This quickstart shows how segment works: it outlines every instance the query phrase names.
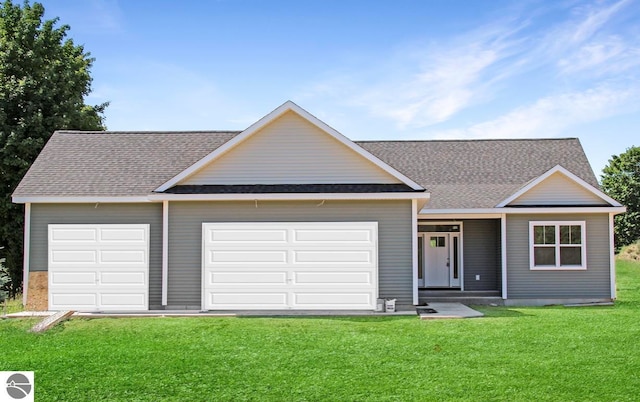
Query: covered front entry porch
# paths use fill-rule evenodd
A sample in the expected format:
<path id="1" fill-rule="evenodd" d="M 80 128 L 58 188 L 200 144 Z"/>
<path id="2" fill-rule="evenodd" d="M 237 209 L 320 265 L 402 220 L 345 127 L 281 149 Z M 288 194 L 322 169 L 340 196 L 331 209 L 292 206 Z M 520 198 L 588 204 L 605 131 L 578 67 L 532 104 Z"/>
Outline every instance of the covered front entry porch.
<path id="1" fill-rule="evenodd" d="M 420 304 L 430 301 L 450 301 L 462 299 L 469 299 L 480 304 L 500 303 L 502 291 L 501 219 L 463 219 L 441 220 L 419 219 L 417 230 L 417 277 L 418 297 Z"/>

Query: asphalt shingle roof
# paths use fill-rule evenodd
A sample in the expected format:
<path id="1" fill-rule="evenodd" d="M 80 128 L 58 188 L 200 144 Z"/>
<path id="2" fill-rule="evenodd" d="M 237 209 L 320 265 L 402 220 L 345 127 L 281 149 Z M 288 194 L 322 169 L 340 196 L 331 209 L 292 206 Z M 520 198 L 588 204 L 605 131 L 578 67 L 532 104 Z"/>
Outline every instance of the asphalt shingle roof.
<path id="1" fill-rule="evenodd" d="M 60 131 L 53 135 L 14 193 L 14 197 L 117 196 L 145 196 L 238 134 L 232 131 L 188 132 L 94 132 Z M 597 181 L 578 139 L 564 139 L 437 141 L 364 141 L 355 143 L 427 189 L 432 196 L 427 208 L 446 209 L 471 208 L 491 208 L 537 177 L 557 165 L 562 166 L 587 182 L 597 187 Z"/>
<path id="2" fill-rule="evenodd" d="M 399 141 L 356 142 L 365 149 L 426 188 L 431 195 L 431 200 L 426 207 L 432 209 L 487 208 L 492 208 L 531 181 L 557 165 L 560 165 L 595 187 L 599 188 L 596 178 L 578 139 L 574 138 L 562 139 L 472 140 Z"/>
<path id="3" fill-rule="evenodd" d="M 14 196 L 144 196 L 235 136 L 239 132 L 83 132 L 59 131 L 54 133 L 36 160 L 14 192 Z"/>

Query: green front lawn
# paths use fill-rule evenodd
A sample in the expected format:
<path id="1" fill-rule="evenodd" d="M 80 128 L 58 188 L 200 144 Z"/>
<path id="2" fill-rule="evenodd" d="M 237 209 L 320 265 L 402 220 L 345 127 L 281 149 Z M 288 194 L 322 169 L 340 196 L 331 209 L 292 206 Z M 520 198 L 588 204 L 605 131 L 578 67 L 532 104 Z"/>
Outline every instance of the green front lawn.
<path id="1" fill-rule="evenodd" d="M 620 299 L 615 307 L 482 308 L 487 317 L 478 319 L 439 321 L 421 321 L 414 317 L 382 318 L 175 318 L 71 320 L 41 335 L 26 333 L 35 320 L 0 320 L 0 370 L 35 370 L 37 400 L 151 400 L 211 401 L 228 400 L 399 400 L 462 400 L 481 401 L 492 400 L 615 401 L 638 400 L 640 383 L 640 264 L 621 261 L 618 268 Z"/>

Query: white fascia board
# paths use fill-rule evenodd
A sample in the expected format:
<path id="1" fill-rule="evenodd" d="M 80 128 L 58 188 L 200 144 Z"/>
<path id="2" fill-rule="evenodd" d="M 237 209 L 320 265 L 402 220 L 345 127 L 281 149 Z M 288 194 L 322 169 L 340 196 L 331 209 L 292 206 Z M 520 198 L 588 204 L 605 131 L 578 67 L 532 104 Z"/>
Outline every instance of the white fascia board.
<path id="1" fill-rule="evenodd" d="M 112 197 L 90 196 L 85 197 L 81 196 L 65 197 L 44 197 L 36 196 L 32 197 L 12 197 L 12 201 L 17 204 L 28 203 L 132 203 L 151 202 L 148 196 L 132 196 Z"/>
<path id="2" fill-rule="evenodd" d="M 433 209 L 435 210 L 424 209 L 420 211 L 420 218 L 425 218 L 432 219 L 433 215 L 439 218 L 446 216 L 449 217 L 464 217 L 465 214 L 474 215 L 481 215 L 494 214 L 496 218 L 501 214 L 556 214 L 579 213 L 613 213 L 617 214 L 626 212 L 626 207 L 622 206 L 618 207 L 560 207 L 544 207 L 540 208 L 534 207 L 514 207 L 492 208 L 466 209 Z"/>
<path id="3" fill-rule="evenodd" d="M 251 200 L 327 200 L 331 199 L 344 200 L 414 200 L 429 200 L 430 193 L 271 193 L 267 194 L 263 193 L 221 194 L 169 194 L 161 193 L 149 195 L 149 200 L 154 201 L 212 201 Z"/>
<path id="4" fill-rule="evenodd" d="M 533 180 L 516 192 L 498 204 L 496 207 L 505 207 L 516 199 L 530 190 L 545 180 L 553 174 L 560 173 L 574 182 L 586 190 L 614 207 L 621 207 L 622 205 L 593 186 L 583 180 L 560 165 L 557 165 L 542 175 Z"/>
<path id="5" fill-rule="evenodd" d="M 221 156 L 288 111 L 293 111 L 349 148 L 410 187 L 415 190 L 424 190 L 424 188 L 412 180 L 362 148 L 343 135 L 302 108 L 291 101 L 288 101 L 283 104 L 262 118 L 245 130 L 197 162 L 157 188 L 155 192 L 163 192 L 177 184 L 181 181 L 199 170 Z"/>
<path id="6" fill-rule="evenodd" d="M 497 219 L 501 217 L 501 213 L 468 213 L 446 214 L 448 213 L 423 214 L 423 211 L 420 211 L 418 218 L 421 219 L 428 219 L 433 220 L 435 219 L 447 221 L 453 221 L 463 219 Z"/>

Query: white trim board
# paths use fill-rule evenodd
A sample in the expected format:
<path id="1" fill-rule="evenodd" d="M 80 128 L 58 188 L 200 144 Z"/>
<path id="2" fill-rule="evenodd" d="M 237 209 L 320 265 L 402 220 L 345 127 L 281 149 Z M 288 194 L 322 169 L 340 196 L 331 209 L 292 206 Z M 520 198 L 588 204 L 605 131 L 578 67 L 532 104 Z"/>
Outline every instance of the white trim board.
<path id="1" fill-rule="evenodd" d="M 155 201 L 167 200 L 174 201 L 212 201 L 219 200 L 223 201 L 260 200 L 410 200 L 414 199 L 421 200 L 427 200 L 431 197 L 429 193 L 417 192 L 415 193 L 270 193 L 250 194 L 248 193 L 240 194 L 154 194 L 149 196 L 149 199 Z"/>
<path id="2" fill-rule="evenodd" d="M 560 173 L 577 184 L 584 189 L 614 207 L 621 207 L 622 205 L 585 181 L 561 166 L 557 165 L 533 180 L 516 192 L 498 204 L 496 207 L 500 208 L 505 207 L 515 200 L 529 191 L 544 181 L 552 175 L 556 173 Z"/>
<path id="3" fill-rule="evenodd" d="M 30 255 L 30 239 L 31 205 L 30 203 L 25 203 L 24 231 L 23 246 L 23 306 L 26 306 L 27 302 L 28 294 Z"/>
<path id="4" fill-rule="evenodd" d="M 153 193 L 146 196 L 126 197 L 13 197 L 13 203 L 72 203 L 140 203 L 170 201 L 205 201 L 262 200 L 326 200 L 330 199 L 351 200 L 381 200 L 388 199 L 393 200 L 404 199 L 409 200 L 414 199 L 418 200 L 418 207 L 427 203 L 430 198 L 430 194 L 426 192 L 414 192 L 412 193 L 294 193 L 224 194 L 175 194 Z"/>
<path id="5" fill-rule="evenodd" d="M 148 196 L 117 196 L 113 197 L 107 196 L 73 196 L 67 197 L 33 196 L 26 197 L 12 197 L 12 203 L 70 203 L 138 203 L 151 202 Z"/>
<path id="6" fill-rule="evenodd" d="M 415 190 L 424 190 L 423 187 L 362 148 L 334 129 L 291 101 L 288 101 L 283 104 L 262 118 L 245 130 L 200 160 L 157 188 L 155 192 L 163 192 L 177 184 L 181 181 L 195 173 L 237 146 L 270 123 L 288 111 L 293 111 L 309 122 L 328 134 L 350 149 L 374 164 L 381 169 Z"/>
<path id="7" fill-rule="evenodd" d="M 419 219 L 440 219 L 455 218 L 460 219 L 473 217 L 477 218 L 490 216 L 497 219 L 502 214 L 557 214 L 580 213 L 613 213 L 617 214 L 626 212 L 626 207 L 622 206 L 618 207 L 567 207 L 559 206 L 557 207 L 513 207 L 466 209 L 422 209 L 419 213 Z"/>

